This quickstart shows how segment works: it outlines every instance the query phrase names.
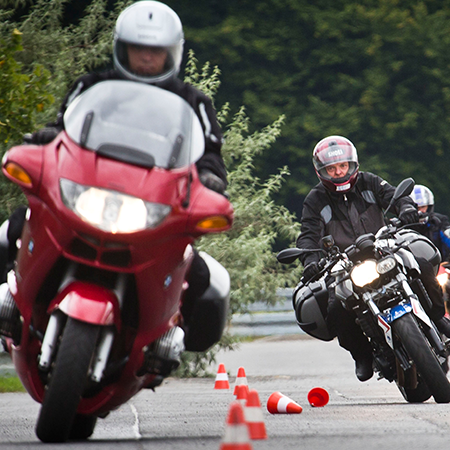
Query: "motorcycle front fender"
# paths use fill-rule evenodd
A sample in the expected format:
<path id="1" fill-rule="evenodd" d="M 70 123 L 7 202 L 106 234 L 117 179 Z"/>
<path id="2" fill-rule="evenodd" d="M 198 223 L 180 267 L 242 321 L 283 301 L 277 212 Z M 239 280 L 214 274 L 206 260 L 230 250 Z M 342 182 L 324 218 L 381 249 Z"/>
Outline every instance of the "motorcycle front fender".
<path id="1" fill-rule="evenodd" d="M 85 322 L 104 326 L 113 325 L 120 331 L 121 324 L 120 309 L 117 297 L 112 291 L 100 286 L 85 282 L 75 281 L 66 286 L 51 303 L 48 309 L 49 315 L 57 309 L 61 311 L 69 317 Z"/>

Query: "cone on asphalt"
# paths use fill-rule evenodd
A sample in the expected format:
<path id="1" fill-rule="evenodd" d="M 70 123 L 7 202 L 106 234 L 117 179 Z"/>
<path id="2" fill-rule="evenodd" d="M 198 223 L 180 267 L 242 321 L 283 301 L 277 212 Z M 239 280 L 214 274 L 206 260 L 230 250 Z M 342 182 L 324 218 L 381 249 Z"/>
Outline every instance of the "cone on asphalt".
<path id="1" fill-rule="evenodd" d="M 245 385 L 248 389 L 248 384 L 246 376 L 245 370 L 243 367 L 239 367 L 238 369 L 237 376 L 235 382 L 235 386 L 233 394 L 236 395 L 237 391 L 237 387 L 241 385 Z"/>
<path id="2" fill-rule="evenodd" d="M 230 405 L 226 423 L 225 433 L 219 450 L 252 450 L 252 446 L 250 440 L 248 428 L 244 418 L 244 413 L 242 405 L 237 401 L 233 401 Z"/>
<path id="3" fill-rule="evenodd" d="M 316 407 L 321 407 L 325 406 L 328 402 L 329 400 L 329 396 L 328 392 L 324 389 L 320 387 L 315 387 L 308 392 L 307 399 L 311 406 Z"/>
<path id="4" fill-rule="evenodd" d="M 227 373 L 226 372 L 225 367 L 223 363 L 222 362 L 219 366 L 215 381 L 214 389 L 229 389 L 230 387 Z"/>
<path id="5" fill-rule="evenodd" d="M 302 407 L 295 402 L 291 399 L 280 392 L 274 392 L 269 398 L 267 402 L 267 410 L 272 414 L 298 414 L 302 412 Z"/>
<path id="6" fill-rule="evenodd" d="M 248 397 L 249 390 L 247 385 L 240 385 L 236 386 L 236 400 L 240 402 L 244 408 L 245 404 L 246 405 Z"/>
<path id="7" fill-rule="evenodd" d="M 248 427 L 250 438 L 251 440 L 267 439 L 267 434 L 262 412 L 261 405 L 258 393 L 255 389 L 249 390 L 246 406 L 244 408 L 244 417 Z"/>

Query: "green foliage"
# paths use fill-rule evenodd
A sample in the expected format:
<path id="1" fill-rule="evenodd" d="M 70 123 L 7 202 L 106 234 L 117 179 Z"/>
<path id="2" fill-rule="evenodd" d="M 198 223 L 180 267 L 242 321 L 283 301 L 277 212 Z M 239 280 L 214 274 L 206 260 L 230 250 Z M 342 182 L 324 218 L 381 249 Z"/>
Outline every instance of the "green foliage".
<path id="1" fill-rule="evenodd" d="M 298 236 L 300 228 L 295 216 L 284 207 L 275 203 L 273 197 L 279 190 L 289 172 L 285 166 L 278 173 L 269 177 L 265 182 L 255 176 L 254 159 L 270 149 L 280 135 L 284 117 L 278 118 L 275 122 L 259 131 L 249 133 L 250 120 L 242 107 L 227 126 L 224 135 L 223 155 L 229 174 L 228 192 L 235 211 L 235 217 L 232 229 L 228 232 L 202 238 L 197 246 L 200 250 L 204 250 L 223 264 L 230 272 L 232 286 L 231 293 L 231 313 L 245 312 L 249 304 L 258 301 L 264 301 L 270 304 L 276 302 L 276 289 L 281 286 L 295 284 L 299 277 L 299 270 L 287 269 L 277 263 L 273 249 L 276 239 L 283 238 L 292 243 Z M 210 65 L 206 64 L 200 73 L 197 69 L 195 58 L 192 53 L 188 63 L 187 80 L 211 95 L 215 94 L 220 85 L 217 68 L 210 76 Z M 227 106 L 217 114 L 224 122 L 227 117 Z"/>
<path id="2" fill-rule="evenodd" d="M 203 237 L 196 245 L 197 249 L 205 251 L 223 264 L 229 270 L 231 281 L 230 314 L 247 312 L 249 304 L 260 300 L 270 305 L 277 301 L 276 290 L 281 286 L 294 286 L 300 277 L 300 266 L 287 268 L 277 263 L 273 249 L 276 239 L 282 237 L 293 243 L 300 231 L 300 227 L 294 215 L 284 207 L 276 204 L 272 197 L 280 189 L 285 177 L 290 174 L 285 166 L 278 173 L 269 177 L 266 181 L 261 181 L 254 173 L 254 161 L 257 156 L 270 149 L 280 135 L 284 117 L 282 116 L 273 123 L 260 131 L 249 133 L 250 120 L 242 107 L 227 126 L 224 135 L 225 143 L 222 151 L 227 168 L 229 185 L 227 191 L 234 208 L 235 217 L 232 229 L 228 232 Z M 203 354 L 187 353 L 183 356 L 183 363 L 177 373 L 180 376 L 207 376 L 207 368 L 214 360 L 218 349 L 234 349 L 238 340 L 225 333 L 220 343 Z M 214 68 L 211 75 L 211 66 L 207 62 L 199 72 L 194 52 L 190 52 L 185 79 L 212 97 L 216 94 L 220 84 L 218 68 Z M 225 125 L 228 115 L 228 104 L 218 111 L 218 116 Z"/>
<path id="3" fill-rule="evenodd" d="M 37 115 L 54 102 L 53 96 L 47 92 L 47 85 L 50 76 L 49 71 L 39 64 L 34 64 L 30 73 L 24 73 L 22 65 L 16 58 L 17 53 L 22 51 L 22 33 L 15 28 L 5 39 L 0 36 L 0 140 L 2 147 L 20 142 L 24 133 L 34 129 Z"/>
<path id="4" fill-rule="evenodd" d="M 22 33 L 14 28 L 0 38 L 0 150 L 1 156 L 9 148 L 22 142 L 23 134 L 35 129 L 39 119 L 55 100 L 48 90 L 48 85 L 50 78 L 50 73 L 42 64 L 33 63 L 29 68 L 29 72 L 25 71 L 23 65 L 18 59 L 18 55 L 23 51 L 22 42 Z M 2 223 L 18 205 L 24 203 L 24 197 L 18 188 L 7 181 L 2 177 L 0 181 L 0 219 Z"/>

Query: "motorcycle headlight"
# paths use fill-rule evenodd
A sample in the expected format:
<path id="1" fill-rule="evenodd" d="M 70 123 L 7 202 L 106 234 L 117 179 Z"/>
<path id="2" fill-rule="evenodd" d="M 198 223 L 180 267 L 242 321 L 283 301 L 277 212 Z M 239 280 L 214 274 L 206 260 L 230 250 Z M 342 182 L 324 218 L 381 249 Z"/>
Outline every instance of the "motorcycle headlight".
<path id="1" fill-rule="evenodd" d="M 351 272 L 351 277 L 352 281 L 356 286 L 361 287 L 371 283 L 379 277 L 379 273 L 377 271 L 377 265 L 376 261 L 372 260 L 367 260 L 362 263 L 354 267 Z"/>
<path id="2" fill-rule="evenodd" d="M 60 189 L 62 199 L 65 205 L 81 218 L 90 224 L 104 231 L 114 233 L 131 233 L 149 228 L 156 228 L 167 216 L 171 210 L 170 206 L 162 204 L 147 202 L 141 199 L 115 191 L 88 186 L 81 185 L 66 179 L 60 179 Z"/>
<path id="3" fill-rule="evenodd" d="M 377 264 L 376 268 L 378 273 L 382 275 L 387 273 L 395 268 L 397 264 L 395 258 L 391 257 L 387 257 L 377 262 Z"/>

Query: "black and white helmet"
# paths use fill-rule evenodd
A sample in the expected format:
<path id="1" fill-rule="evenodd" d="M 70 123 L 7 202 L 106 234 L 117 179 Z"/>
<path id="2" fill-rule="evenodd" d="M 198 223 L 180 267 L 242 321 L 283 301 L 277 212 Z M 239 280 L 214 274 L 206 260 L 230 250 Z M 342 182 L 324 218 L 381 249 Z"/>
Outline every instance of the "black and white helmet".
<path id="1" fill-rule="evenodd" d="M 184 41 L 182 24 L 177 14 L 169 6 L 157 1 L 138 1 L 125 9 L 118 17 L 114 32 L 114 49 L 113 54 L 114 66 L 122 75 L 128 79 L 157 85 L 161 85 L 177 76 L 181 65 Z M 131 44 L 139 46 L 160 47 L 167 51 L 167 59 L 163 73 L 149 76 L 135 73 L 131 70 L 128 63 L 127 44 Z"/>

